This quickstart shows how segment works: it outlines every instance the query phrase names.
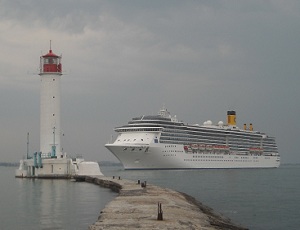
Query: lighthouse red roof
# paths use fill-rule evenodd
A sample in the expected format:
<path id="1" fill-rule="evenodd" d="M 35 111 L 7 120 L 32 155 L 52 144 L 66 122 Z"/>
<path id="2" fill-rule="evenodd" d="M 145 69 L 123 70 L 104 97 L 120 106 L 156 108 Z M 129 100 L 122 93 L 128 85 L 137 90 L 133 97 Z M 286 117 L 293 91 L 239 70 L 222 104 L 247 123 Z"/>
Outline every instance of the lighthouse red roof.
<path id="1" fill-rule="evenodd" d="M 59 57 L 59 56 L 53 53 L 51 49 L 48 51 L 50 52 L 45 55 L 42 56 L 44 57 Z"/>

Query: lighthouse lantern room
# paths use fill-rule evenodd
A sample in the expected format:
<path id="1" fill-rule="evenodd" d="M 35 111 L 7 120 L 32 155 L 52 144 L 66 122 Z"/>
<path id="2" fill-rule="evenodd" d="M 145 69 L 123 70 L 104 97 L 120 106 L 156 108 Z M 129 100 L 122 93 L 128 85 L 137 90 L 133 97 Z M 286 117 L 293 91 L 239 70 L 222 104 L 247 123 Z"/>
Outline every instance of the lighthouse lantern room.
<path id="1" fill-rule="evenodd" d="M 45 73 L 53 72 L 54 73 L 62 73 L 61 56 L 58 56 L 51 51 L 53 50 L 50 49 L 48 54 L 44 55 L 40 57 L 40 74 Z"/>
<path id="2" fill-rule="evenodd" d="M 62 71 L 61 57 L 53 53 L 51 49 L 51 42 L 50 45 L 50 49 L 48 53 L 40 57 L 40 72 L 39 74 L 41 78 L 40 97 L 40 150 L 42 158 L 54 158 L 58 157 L 62 155 L 61 150 L 60 141 L 61 137 L 60 116 L 60 82 Z"/>

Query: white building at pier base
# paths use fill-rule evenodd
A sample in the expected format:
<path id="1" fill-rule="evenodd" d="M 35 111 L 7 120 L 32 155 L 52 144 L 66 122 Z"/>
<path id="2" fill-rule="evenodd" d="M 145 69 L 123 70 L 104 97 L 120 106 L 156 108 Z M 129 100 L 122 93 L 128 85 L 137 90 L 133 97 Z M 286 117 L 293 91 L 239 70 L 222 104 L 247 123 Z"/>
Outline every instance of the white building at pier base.
<path id="1" fill-rule="evenodd" d="M 83 176 L 103 175 L 100 170 L 99 164 L 96 162 L 91 162 L 85 161 L 81 158 L 73 158 L 64 157 L 62 158 L 58 158 L 54 159 L 50 158 L 42 158 L 42 165 L 36 164 L 35 163 L 34 159 L 28 159 L 20 160 L 20 165 L 16 172 L 15 176 L 18 177 L 27 178 L 25 177 L 32 178 L 34 177 L 39 178 L 71 178 L 76 175 Z"/>

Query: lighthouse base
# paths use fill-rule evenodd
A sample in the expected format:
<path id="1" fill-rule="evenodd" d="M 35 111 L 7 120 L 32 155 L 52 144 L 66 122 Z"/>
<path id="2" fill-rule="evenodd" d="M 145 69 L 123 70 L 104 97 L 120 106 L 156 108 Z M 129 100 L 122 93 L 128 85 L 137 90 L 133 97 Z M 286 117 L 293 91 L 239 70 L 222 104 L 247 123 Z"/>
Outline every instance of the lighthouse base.
<path id="1" fill-rule="evenodd" d="M 37 163 L 34 159 L 30 159 L 20 160 L 20 165 L 17 170 L 16 168 L 15 177 L 22 178 L 39 178 L 60 179 L 64 179 L 71 178 L 77 175 L 84 176 L 99 175 L 103 175 L 97 162 L 88 162 L 81 158 L 70 158 L 67 157 L 63 158 L 50 158 L 42 159 L 41 163 L 37 164 Z"/>

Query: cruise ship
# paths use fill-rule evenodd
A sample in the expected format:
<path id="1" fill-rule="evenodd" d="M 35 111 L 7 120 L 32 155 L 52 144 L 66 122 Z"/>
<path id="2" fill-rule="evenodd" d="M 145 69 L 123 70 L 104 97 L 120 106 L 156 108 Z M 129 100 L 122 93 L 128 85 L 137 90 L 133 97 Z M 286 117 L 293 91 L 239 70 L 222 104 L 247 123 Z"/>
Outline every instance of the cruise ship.
<path id="1" fill-rule="evenodd" d="M 123 165 L 125 169 L 194 169 L 217 168 L 277 168 L 280 164 L 280 157 L 274 137 L 268 136 L 267 134 L 254 130 L 252 124 L 246 125 L 241 129 L 236 126 L 236 111 L 227 111 L 227 124 L 221 121 L 214 125 L 210 120 L 204 122 L 203 125 L 195 124 L 191 125 L 178 120 L 175 116 L 171 116 L 166 108 L 162 108 L 157 115 L 145 115 L 134 118 L 125 125 L 114 129 L 119 134 L 114 142 L 106 144 L 105 147 L 113 153 L 120 161 Z"/>

